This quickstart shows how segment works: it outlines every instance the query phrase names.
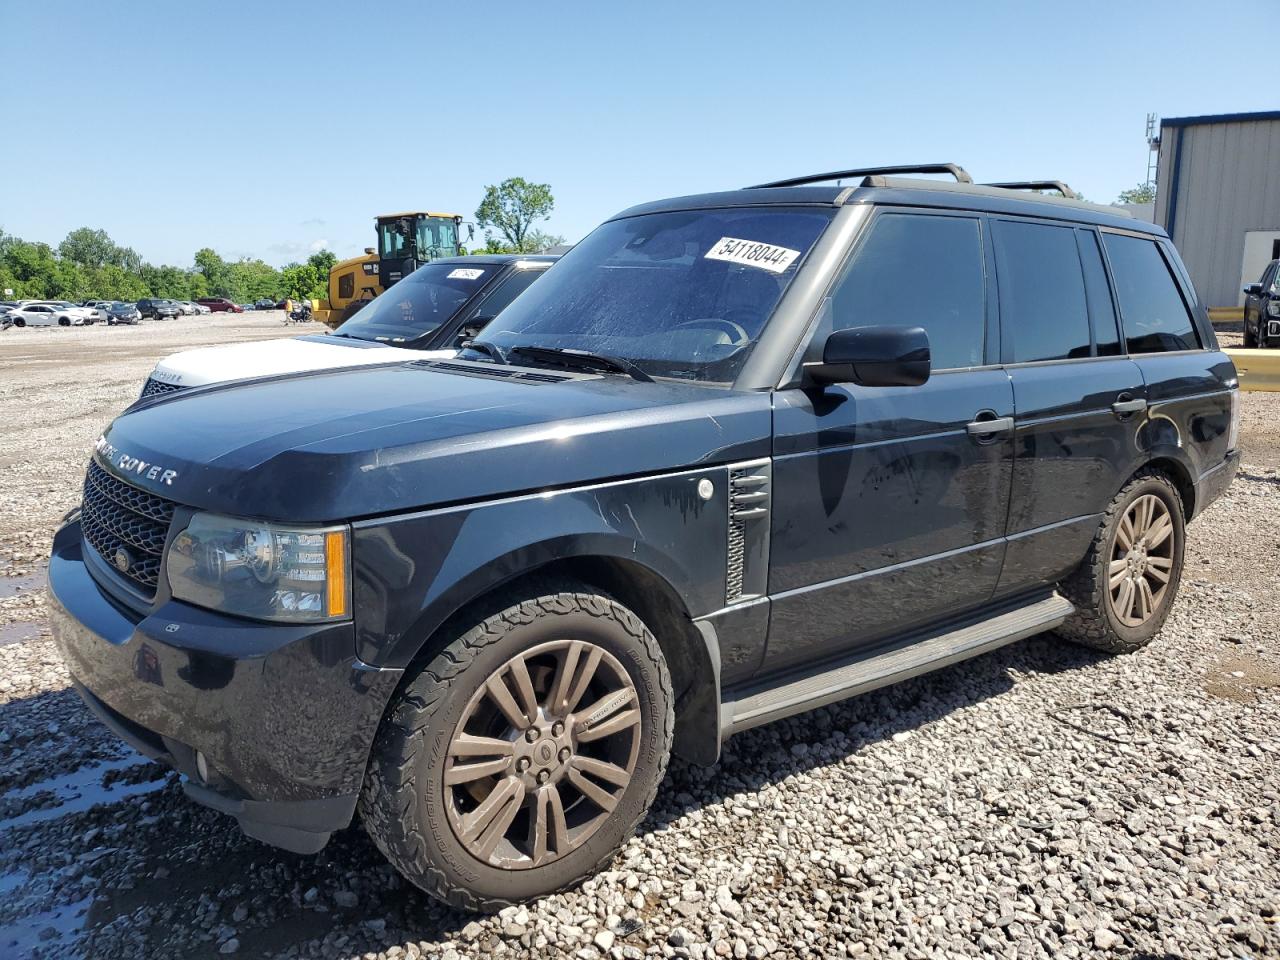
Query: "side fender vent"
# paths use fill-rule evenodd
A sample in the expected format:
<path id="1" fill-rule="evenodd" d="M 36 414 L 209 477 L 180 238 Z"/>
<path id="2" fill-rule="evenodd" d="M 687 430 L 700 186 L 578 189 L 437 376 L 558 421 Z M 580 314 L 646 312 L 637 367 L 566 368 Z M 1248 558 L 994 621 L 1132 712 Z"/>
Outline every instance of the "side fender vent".
<path id="1" fill-rule="evenodd" d="M 729 500 L 728 549 L 726 583 L 726 605 L 757 598 L 767 592 L 767 583 L 771 498 L 771 463 L 768 459 L 730 466 L 729 475 Z"/>

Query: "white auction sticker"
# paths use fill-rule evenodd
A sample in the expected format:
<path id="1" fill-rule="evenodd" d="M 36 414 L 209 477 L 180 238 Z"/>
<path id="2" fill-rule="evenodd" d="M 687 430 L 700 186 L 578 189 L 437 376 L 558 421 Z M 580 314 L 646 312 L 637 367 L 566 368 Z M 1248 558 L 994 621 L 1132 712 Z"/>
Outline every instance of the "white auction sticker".
<path id="1" fill-rule="evenodd" d="M 479 279 L 484 273 L 484 269 L 470 268 L 456 268 L 447 275 L 447 279 L 457 279 L 472 280 Z"/>
<path id="2" fill-rule="evenodd" d="M 782 273 L 800 255 L 801 251 L 770 244 L 729 237 L 723 237 L 705 254 L 705 258 L 730 262 L 748 266 L 758 267 L 776 273 Z"/>

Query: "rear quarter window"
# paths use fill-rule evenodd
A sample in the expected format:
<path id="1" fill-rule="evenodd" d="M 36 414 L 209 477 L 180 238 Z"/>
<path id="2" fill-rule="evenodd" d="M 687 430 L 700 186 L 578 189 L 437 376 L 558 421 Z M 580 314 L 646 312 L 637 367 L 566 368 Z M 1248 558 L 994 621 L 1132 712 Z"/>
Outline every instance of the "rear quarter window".
<path id="1" fill-rule="evenodd" d="M 1199 349 L 1201 345 L 1190 314 L 1162 252 L 1154 241 L 1120 234 L 1104 233 L 1104 241 L 1121 315 L 1122 327 L 1129 354 L 1137 354 Z"/>

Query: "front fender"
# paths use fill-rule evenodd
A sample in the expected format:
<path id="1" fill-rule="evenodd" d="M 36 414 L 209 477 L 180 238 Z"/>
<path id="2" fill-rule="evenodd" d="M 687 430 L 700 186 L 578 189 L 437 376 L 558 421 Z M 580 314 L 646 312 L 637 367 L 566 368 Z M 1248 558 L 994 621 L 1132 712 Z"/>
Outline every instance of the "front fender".
<path id="1" fill-rule="evenodd" d="M 464 606 L 515 579 L 561 559 L 600 557 L 622 559 L 643 565 L 673 587 L 692 618 L 724 607 L 728 526 L 728 470 L 721 466 L 527 495 L 356 523 L 353 528 L 353 577 L 357 654 L 367 663 L 385 667 L 405 667 L 446 620 Z M 711 497 L 705 500 L 697 488 L 703 479 L 711 483 Z"/>

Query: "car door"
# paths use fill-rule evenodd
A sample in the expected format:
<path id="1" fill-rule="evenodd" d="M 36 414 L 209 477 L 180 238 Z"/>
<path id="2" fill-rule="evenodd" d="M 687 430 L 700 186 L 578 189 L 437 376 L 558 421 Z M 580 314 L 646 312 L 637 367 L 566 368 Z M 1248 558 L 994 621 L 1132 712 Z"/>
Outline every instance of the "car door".
<path id="1" fill-rule="evenodd" d="M 983 606 L 995 591 L 1002 560 L 1012 460 L 1013 397 L 1007 374 L 995 363 L 994 320 L 988 300 L 989 265 L 980 217 L 886 209 L 874 215 L 829 296 L 811 348 L 818 351 L 831 329 L 882 324 L 924 327 L 930 338 L 933 372 L 923 386 L 876 388 L 850 384 L 776 392 L 769 571 L 770 627 L 762 671 L 771 672 L 874 644 L 889 636 Z"/>
<path id="2" fill-rule="evenodd" d="M 1263 347 L 1270 338 L 1272 333 L 1269 322 L 1275 319 L 1270 312 L 1271 304 L 1278 299 L 1277 288 L 1277 281 L 1280 277 L 1280 261 L 1272 261 L 1265 272 L 1260 285 L 1259 293 L 1256 299 L 1256 315 L 1254 323 L 1259 345 Z"/>
<path id="3" fill-rule="evenodd" d="M 54 325 L 54 321 L 52 308 L 42 305 L 33 305 L 24 310 L 24 317 L 29 325 L 35 326 Z"/>
<path id="4" fill-rule="evenodd" d="M 1098 234 L 1092 229 L 1055 222 L 1015 218 L 992 218 L 991 233 L 996 259 L 999 294 L 1002 354 L 1013 386 L 1015 414 L 1013 481 L 1009 508 L 1008 549 L 997 593 L 1002 596 L 1052 584 L 1074 568 L 1086 552 L 1107 504 L 1128 476 L 1148 399 L 1140 368 L 1124 355 Z"/>
<path id="5" fill-rule="evenodd" d="M 1142 434 L 1142 449 L 1150 456 L 1160 456 L 1181 463 L 1196 485 L 1222 466 L 1230 445 L 1235 391 L 1227 385 L 1237 377 L 1231 361 L 1217 349 L 1208 319 L 1168 239 L 1107 228 L 1102 235 L 1128 353 L 1140 369 L 1147 385 L 1148 406 Z"/>

